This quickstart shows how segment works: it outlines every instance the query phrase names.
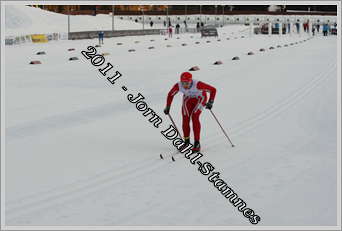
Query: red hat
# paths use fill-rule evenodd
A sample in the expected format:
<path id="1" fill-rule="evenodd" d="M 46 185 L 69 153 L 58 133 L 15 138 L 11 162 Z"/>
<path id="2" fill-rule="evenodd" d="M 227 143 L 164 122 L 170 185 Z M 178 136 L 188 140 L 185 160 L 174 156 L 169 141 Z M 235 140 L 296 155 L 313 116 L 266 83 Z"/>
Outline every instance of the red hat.
<path id="1" fill-rule="evenodd" d="M 180 81 L 183 82 L 191 82 L 192 80 L 192 74 L 189 72 L 184 72 L 181 74 Z"/>

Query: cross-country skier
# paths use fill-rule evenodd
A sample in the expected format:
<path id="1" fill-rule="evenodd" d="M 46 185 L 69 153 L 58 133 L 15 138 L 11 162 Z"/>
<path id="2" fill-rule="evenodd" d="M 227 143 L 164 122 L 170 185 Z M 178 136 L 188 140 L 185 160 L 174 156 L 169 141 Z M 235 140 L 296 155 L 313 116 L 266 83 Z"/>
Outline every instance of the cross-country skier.
<path id="1" fill-rule="evenodd" d="M 166 106 L 164 110 L 164 114 L 169 114 L 170 108 L 172 102 L 174 97 L 179 91 L 183 93 L 182 118 L 183 121 L 182 124 L 184 139 L 184 148 L 190 143 L 190 119 L 192 120 L 193 126 L 194 137 L 194 141 L 193 152 L 200 152 L 200 134 L 201 126 L 199 118 L 201 113 L 204 106 L 208 109 L 211 109 L 213 105 L 217 89 L 203 82 L 192 79 L 192 74 L 188 72 L 181 73 L 180 82 L 176 83 L 169 92 L 167 98 Z M 207 103 L 207 93 L 206 92 L 210 93 L 209 100 Z"/>

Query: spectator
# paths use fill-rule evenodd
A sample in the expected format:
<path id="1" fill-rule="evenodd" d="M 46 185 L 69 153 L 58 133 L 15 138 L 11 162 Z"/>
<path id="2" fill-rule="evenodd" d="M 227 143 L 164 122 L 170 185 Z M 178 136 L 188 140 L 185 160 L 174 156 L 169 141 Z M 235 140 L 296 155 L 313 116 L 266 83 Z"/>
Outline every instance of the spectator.
<path id="1" fill-rule="evenodd" d="M 151 27 L 153 27 L 153 21 L 151 21 L 150 24 Z"/>
<path id="2" fill-rule="evenodd" d="M 103 40 L 104 38 L 104 32 L 102 31 L 101 30 L 98 34 L 99 41 L 99 45 L 104 44 Z"/>
<path id="3" fill-rule="evenodd" d="M 276 32 L 274 32 L 280 34 L 280 32 L 279 23 L 275 23 L 274 27 Z"/>
<path id="4" fill-rule="evenodd" d="M 300 24 L 298 22 L 295 24 L 296 26 L 297 33 L 301 32 L 300 31 Z"/>
<path id="5" fill-rule="evenodd" d="M 164 27 L 166 27 L 166 21 L 164 19 Z"/>
<path id="6" fill-rule="evenodd" d="M 312 26 L 312 36 L 315 36 L 315 28 L 316 27 Z"/>
<path id="7" fill-rule="evenodd" d="M 197 32 L 201 31 L 200 30 L 200 24 L 201 23 L 197 22 L 196 27 Z"/>
<path id="8" fill-rule="evenodd" d="M 318 24 L 316 25 L 317 33 L 319 33 L 320 28 L 320 24 Z"/>
<path id="9" fill-rule="evenodd" d="M 178 34 L 179 34 L 180 25 L 177 23 L 176 26 L 175 33 Z"/>
<path id="10" fill-rule="evenodd" d="M 327 36 L 328 34 L 329 27 L 328 24 L 324 24 L 323 27 L 323 36 Z"/>
<path id="11" fill-rule="evenodd" d="M 201 28 L 205 27 L 204 26 L 204 23 L 202 21 L 201 23 Z"/>
<path id="12" fill-rule="evenodd" d="M 303 26 L 304 32 L 307 32 L 307 23 L 303 23 Z"/>
<path id="13" fill-rule="evenodd" d="M 169 26 L 168 30 L 169 38 L 172 38 L 172 34 L 173 30 L 172 31 L 172 26 Z"/>

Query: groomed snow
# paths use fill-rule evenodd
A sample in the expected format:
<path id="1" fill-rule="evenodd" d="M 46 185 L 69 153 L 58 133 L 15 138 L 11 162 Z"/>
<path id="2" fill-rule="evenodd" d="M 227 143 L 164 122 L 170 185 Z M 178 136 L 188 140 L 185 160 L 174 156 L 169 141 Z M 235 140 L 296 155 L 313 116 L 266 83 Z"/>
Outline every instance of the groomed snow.
<path id="1" fill-rule="evenodd" d="M 308 39 L 309 35 L 261 36 L 249 37 L 247 28 L 227 27 L 219 29 L 221 42 L 214 38 L 200 38 L 199 34 L 183 34 L 164 41 L 165 36 L 156 35 L 105 39 L 105 44 L 97 51 L 111 53 L 104 58 L 124 75 L 113 86 L 79 53 L 90 45 L 97 45 L 97 40 L 63 41 L 5 47 L 5 101 L 6 135 L 5 177 L 6 181 L 5 196 L 6 225 L 133 225 L 252 226 L 249 221 L 218 192 L 199 171 L 184 158 L 178 156 L 174 163 L 169 158 L 161 160 L 159 154 L 170 155 L 176 149 L 159 133 L 171 123 L 163 113 L 167 91 L 178 81 L 180 73 L 196 65 L 201 69 L 193 73 L 194 78 L 215 86 L 218 90 L 213 110 L 237 147 L 230 147 L 218 126 L 208 111 L 204 110 L 201 117 L 202 125 L 201 142 L 204 156 L 202 162 L 207 161 L 213 164 L 220 175 L 232 188 L 262 219 L 258 226 L 337 226 L 337 186 L 336 89 L 337 83 L 336 36 L 324 37 L 320 35 L 304 42 L 284 47 L 284 45 Z M 158 130 L 126 99 L 127 94 L 137 95 L 140 91 L 145 97 L 145 101 L 164 121 Z M 181 95 L 177 94 L 170 111 L 178 126 L 181 127 Z M 30 60 L 40 60 L 42 65 L 29 65 Z M 72 56 L 80 57 L 78 61 L 67 61 Z M 212 65 L 216 60 L 221 60 L 223 65 Z M 39 51 L 46 51 L 46 55 L 34 55 Z M 237 62 L 230 59 L 235 56 L 241 57 Z M 251 50 L 256 54 L 252 56 L 245 55 Z M 129 90 L 125 93 L 120 86 L 126 86 Z M 265 48 L 266 52 L 259 52 L 259 48 Z M 75 47 L 75 52 L 66 50 Z M 137 50 L 130 54 L 129 49 Z M 277 47 L 269 51 L 270 46 Z M 150 45 L 156 48 L 149 50 Z"/>

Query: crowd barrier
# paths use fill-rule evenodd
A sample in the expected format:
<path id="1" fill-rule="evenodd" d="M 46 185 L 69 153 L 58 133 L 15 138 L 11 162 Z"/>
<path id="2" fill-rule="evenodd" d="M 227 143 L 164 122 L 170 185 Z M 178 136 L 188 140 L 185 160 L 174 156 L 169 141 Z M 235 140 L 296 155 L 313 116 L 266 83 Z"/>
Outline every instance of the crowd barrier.
<path id="1" fill-rule="evenodd" d="M 5 45 L 16 45 L 26 43 L 44 43 L 55 40 L 68 40 L 91 39 L 98 38 L 99 31 L 84 31 L 80 32 L 60 33 L 38 34 L 25 35 L 19 36 L 5 36 Z M 112 37 L 129 36 L 150 35 L 161 34 L 165 33 L 163 29 L 148 29 L 144 30 L 122 30 L 108 31 L 104 31 L 104 37 L 108 38 Z"/>
<path id="2" fill-rule="evenodd" d="M 49 33 L 47 34 L 34 34 L 18 36 L 6 36 L 5 39 L 5 45 L 15 45 L 29 43 L 46 43 L 50 41 L 63 40 L 67 40 L 68 38 L 68 34 L 66 33 Z"/>
<path id="3" fill-rule="evenodd" d="M 113 37 L 128 36 L 150 35 L 161 34 L 161 29 L 148 29 L 144 30 L 123 30 L 107 31 L 103 31 L 104 33 L 104 37 L 107 38 Z M 91 39 L 98 38 L 98 35 L 99 31 L 83 31 L 81 32 L 70 32 L 69 35 L 69 40 L 87 39 Z"/>

